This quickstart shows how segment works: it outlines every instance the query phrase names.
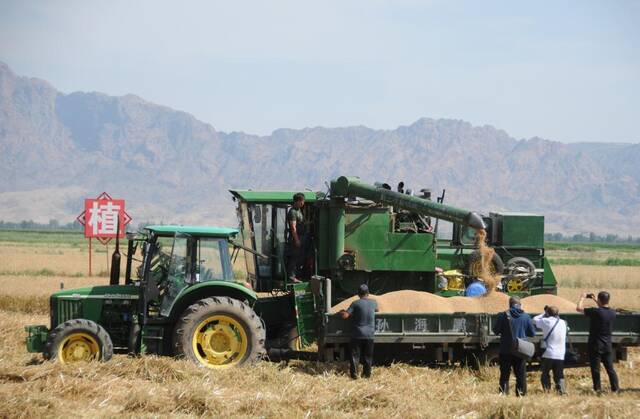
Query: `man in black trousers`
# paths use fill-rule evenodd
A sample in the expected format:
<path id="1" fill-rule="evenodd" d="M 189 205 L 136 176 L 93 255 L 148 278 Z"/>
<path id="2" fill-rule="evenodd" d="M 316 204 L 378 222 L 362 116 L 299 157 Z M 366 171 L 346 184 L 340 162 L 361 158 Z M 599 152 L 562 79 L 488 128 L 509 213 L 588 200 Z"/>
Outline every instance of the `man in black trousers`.
<path id="1" fill-rule="evenodd" d="M 581 295 L 576 307 L 577 311 L 583 313 L 590 318 L 590 329 L 588 343 L 588 352 L 594 391 L 598 393 L 602 392 L 600 374 L 600 363 L 603 364 L 608 375 L 612 392 L 618 393 L 620 389 L 617 374 L 613 366 L 614 355 L 611 338 L 614 323 L 616 316 L 616 312 L 609 307 L 610 294 L 604 290 L 598 293 L 597 300 L 593 293 L 585 293 Z M 584 308 L 583 303 L 586 298 L 594 300 L 598 306 L 597 308 Z"/>
<path id="2" fill-rule="evenodd" d="M 344 310 L 340 312 L 342 319 L 352 318 L 352 322 L 350 346 L 350 372 L 351 378 L 358 379 L 358 365 L 362 360 L 363 368 L 363 378 L 369 378 L 371 374 L 373 357 L 375 322 L 375 314 L 378 310 L 378 306 L 376 301 L 369 298 L 369 290 L 366 284 L 360 285 L 358 293 L 359 299 L 353 302 L 346 311 Z"/>
<path id="3" fill-rule="evenodd" d="M 496 321 L 493 327 L 493 333 L 501 336 L 499 352 L 500 373 L 499 384 L 500 393 L 509 394 L 509 381 L 511 370 L 513 370 L 516 380 L 516 396 L 522 396 L 526 395 L 526 360 L 512 354 L 512 343 L 515 338 L 523 338 L 535 336 L 535 329 L 531 317 L 521 309 L 520 299 L 517 297 L 510 297 L 509 302 L 509 310 L 498 314 Z"/>

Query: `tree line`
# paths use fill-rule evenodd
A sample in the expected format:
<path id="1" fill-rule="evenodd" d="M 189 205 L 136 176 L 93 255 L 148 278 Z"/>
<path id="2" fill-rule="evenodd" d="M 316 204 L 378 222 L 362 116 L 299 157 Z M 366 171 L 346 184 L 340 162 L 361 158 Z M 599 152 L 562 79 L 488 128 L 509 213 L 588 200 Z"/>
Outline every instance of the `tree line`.
<path id="1" fill-rule="evenodd" d="M 621 236 L 614 234 L 598 235 L 592 232 L 591 233 L 567 235 L 560 233 L 551 233 L 545 234 L 545 241 L 566 242 L 595 243 L 601 243 L 640 244 L 640 236 L 634 237 L 631 235 Z"/>

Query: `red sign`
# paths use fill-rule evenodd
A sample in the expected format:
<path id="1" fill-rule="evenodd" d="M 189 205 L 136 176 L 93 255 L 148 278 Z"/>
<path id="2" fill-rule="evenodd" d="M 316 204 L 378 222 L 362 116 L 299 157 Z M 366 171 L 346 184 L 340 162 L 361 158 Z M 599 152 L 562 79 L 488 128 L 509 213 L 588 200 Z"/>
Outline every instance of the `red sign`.
<path id="1" fill-rule="evenodd" d="M 94 199 L 85 199 L 84 210 L 76 219 L 84 226 L 85 237 L 90 238 L 96 238 L 104 244 L 117 236 L 121 238 L 125 238 L 126 225 L 132 220 L 125 210 L 125 200 L 121 199 L 114 199 L 105 192 Z"/>

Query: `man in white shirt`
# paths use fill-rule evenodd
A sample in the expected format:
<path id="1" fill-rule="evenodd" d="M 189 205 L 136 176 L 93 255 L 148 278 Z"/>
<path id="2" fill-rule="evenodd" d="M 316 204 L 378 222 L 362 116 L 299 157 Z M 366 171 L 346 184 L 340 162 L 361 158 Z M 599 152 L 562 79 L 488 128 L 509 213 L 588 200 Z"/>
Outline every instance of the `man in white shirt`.
<path id="1" fill-rule="evenodd" d="M 545 306 L 545 312 L 533 318 L 534 325 L 543 332 L 543 340 L 541 340 L 541 347 L 545 349 L 542 355 L 541 364 L 542 373 L 541 380 L 543 389 L 548 391 L 551 387 L 550 376 L 550 371 L 553 370 L 553 376 L 557 391 L 561 394 L 565 394 L 565 383 L 563 371 L 566 346 L 567 325 L 565 321 L 559 318 L 559 311 L 557 307 L 553 306 Z"/>

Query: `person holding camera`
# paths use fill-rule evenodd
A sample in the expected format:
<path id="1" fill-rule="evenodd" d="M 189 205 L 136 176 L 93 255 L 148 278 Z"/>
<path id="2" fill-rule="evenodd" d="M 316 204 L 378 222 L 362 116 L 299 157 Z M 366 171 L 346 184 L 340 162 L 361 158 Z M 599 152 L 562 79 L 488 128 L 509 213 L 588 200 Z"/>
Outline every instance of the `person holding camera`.
<path id="1" fill-rule="evenodd" d="M 566 389 L 563 371 L 566 347 L 567 326 L 566 321 L 559 318 L 559 311 L 557 307 L 553 306 L 544 306 L 544 312 L 534 317 L 533 320 L 534 325 L 543 332 L 543 339 L 540 346 L 545 349 L 541 357 L 541 380 L 542 386 L 545 391 L 549 391 L 551 387 L 550 374 L 552 370 L 556 391 L 560 394 L 565 394 Z"/>
<path id="2" fill-rule="evenodd" d="M 596 298 L 594 293 L 583 293 L 580 298 L 576 307 L 577 311 L 583 313 L 590 318 L 590 329 L 588 343 L 588 354 L 589 358 L 594 391 L 601 393 L 600 367 L 600 363 L 603 364 L 608 375 L 612 392 L 619 392 L 619 383 L 616 371 L 613 366 L 614 356 L 611 337 L 616 316 L 616 312 L 609 307 L 610 295 L 607 291 L 601 291 Z M 597 304 L 598 308 L 584 308 L 583 303 L 586 298 L 594 300 Z"/>

